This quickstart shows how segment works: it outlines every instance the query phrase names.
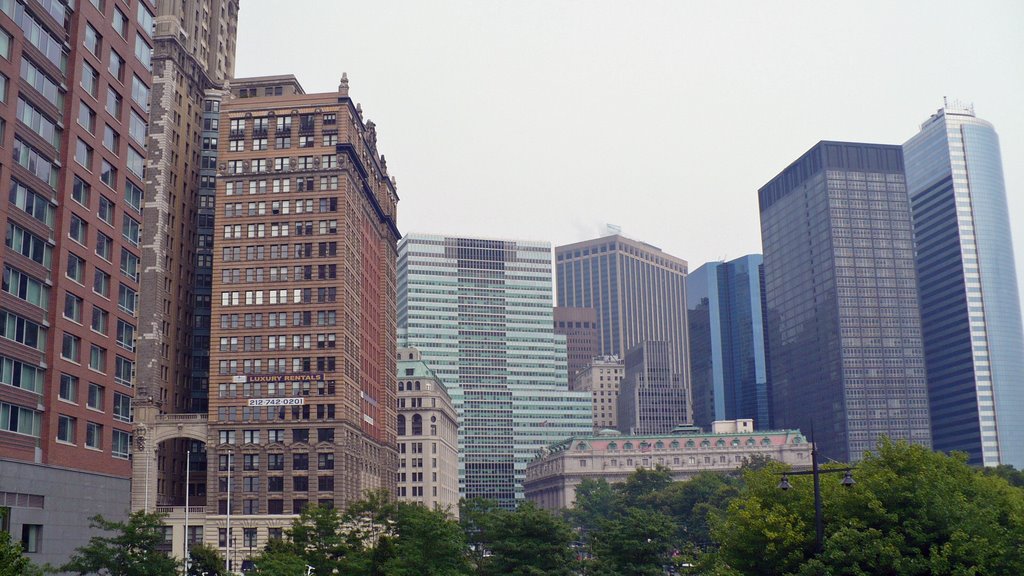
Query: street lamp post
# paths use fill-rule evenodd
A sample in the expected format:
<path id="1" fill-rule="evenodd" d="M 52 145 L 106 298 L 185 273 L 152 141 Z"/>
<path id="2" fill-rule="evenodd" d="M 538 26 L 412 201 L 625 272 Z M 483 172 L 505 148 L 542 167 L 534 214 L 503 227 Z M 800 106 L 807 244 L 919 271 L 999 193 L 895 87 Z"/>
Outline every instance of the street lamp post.
<path id="1" fill-rule="evenodd" d="M 792 486 L 789 481 L 789 475 L 813 475 L 815 518 L 815 528 L 816 540 L 815 553 L 819 554 L 823 551 L 824 529 L 823 509 L 820 485 L 820 474 L 845 473 L 840 485 L 850 489 L 855 483 L 852 474 L 852 467 L 821 470 L 818 465 L 816 444 L 811 442 L 811 456 L 812 466 L 811 470 L 807 470 L 783 473 L 778 488 L 784 490 L 789 490 Z"/>

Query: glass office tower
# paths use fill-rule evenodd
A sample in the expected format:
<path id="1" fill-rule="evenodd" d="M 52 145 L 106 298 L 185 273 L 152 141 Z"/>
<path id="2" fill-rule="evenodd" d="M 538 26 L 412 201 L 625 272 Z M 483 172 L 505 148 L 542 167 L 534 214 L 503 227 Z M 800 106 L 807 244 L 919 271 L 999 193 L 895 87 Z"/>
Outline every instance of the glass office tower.
<path id="1" fill-rule="evenodd" d="M 759 190 L 774 426 L 810 431 L 823 456 L 842 461 L 858 461 L 883 435 L 927 446 L 931 444 L 910 212 L 904 181 L 902 149 L 896 146 L 822 141 Z"/>
<path id="2" fill-rule="evenodd" d="M 541 448 L 574 435 L 588 434 L 592 428 L 590 393 L 568 391 L 565 337 L 553 333 L 551 247 L 549 243 L 479 239 L 416 234 L 406 236 L 399 245 L 398 278 L 398 322 L 400 343 L 419 349 L 424 360 L 447 386 L 459 416 L 460 492 L 464 498 L 489 498 L 508 508 L 525 497 L 523 488 L 526 466 Z"/>
<path id="3" fill-rule="evenodd" d="M 762 255 L 752 254 L 727 262 L 708 262 L 689 274 L 686 281 L 694 424 L 709 430 L 712 422 L 718 420 L 753 419 L 757 429 L 770 429 L 769 386 L 766 362 L 764 324 L 762 309 Z"/>
<path id="4" fill-rule="evenodd" d="M 991 124 L 975 117 L 972 108 L 946 106 L 930 118 L 904 146 L 907 181 L 912 206 L 922 309 L 922 323 L 932 417 L 933 442 L 936 449 L 967 451 L 971 464 L 1024 466 L 1024 422 L 1019 415 L 1024 407 L 1024 346 L 1019 297 L 998 138 Z"/>

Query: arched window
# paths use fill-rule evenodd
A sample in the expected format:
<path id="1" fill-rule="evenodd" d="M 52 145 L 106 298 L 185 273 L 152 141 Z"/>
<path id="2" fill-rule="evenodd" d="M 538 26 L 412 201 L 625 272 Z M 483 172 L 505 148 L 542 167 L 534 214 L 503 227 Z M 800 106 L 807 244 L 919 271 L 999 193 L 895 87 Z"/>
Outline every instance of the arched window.
<path id="1" fill-rule="evenodd" d="M 398 415 L 397 422 L 397 434 L 400 436 L 404 436 L 406 432 L 406 419 L 404 415 Z"/>
<path id="2" fill-rule="evenodd" d="M 690 449 L 695 448 L 695 442 L 692 440 L 688 440 L 686 444 L 686 448 Z"/>
<path id="3" fill-rule="evenodd" d="M 422 388 L 421 387 L 420 381 L 415 381 L 415 390 L 418 391 Z"/>
<path id="4" fill-rule="evenodd" d="M 626 450 L 632 450 L 633 448 L 633 444 L 630 442 L 626 442 L 623 447 Z"/>
<path id="5" fill-rule="evenodd" d="M 422 429 L 423 427 L 422 418 L 419 414 L 415 414 L 412 419 L 411 430 L 411 434 L 415 436 L 422 435 Z"/>
<path id="6" fill-rule="evenodd" d="M 711 444 L 710 445 L 710 441 L 706 440 L 705 440 L 701 442 L 701 448 L 709 448 Z"/>
<path id="7" fill-rule="evenodd" d="M 413 360 L 414 358 L 414 353 L 410 352 L 409 355 L 409 360 Z"/>
<path id="8" fill-rule="evenodd" d="M 405 385 L 403 381 L 399 381 L 398 384 L 398 390 L 400 391 L 404 391 L 405 389 Z"/>
<path id="9" fill-rule="evenodd" d="M 719 447 L 723 447 L 727 444 L 726 443 L 724 439 L 719 439 L 718 441 L 717 439 L 716 446 Z"/>
<path id="10" fill-rule="evenodd" d="M 674 440 L 674 441 L 671 442 L 670 447 L 672 449 L 678 449 L 680 446 L 679 442 Z"/>
<path id="11" fill-rule="evenodd" d="M 664 448 L 664 443 L 661 441 L 657 441 L 655 445 L 655 448 L 659 450 L 665 449 Z"/>
<path id="12" fill-rule="evenodd" d="M 771 439 L 767 437 L 765 437 L 761 440 L 761 444 L 764 446 L 770 446 L 772 443 Z"/>
<path id="13" fill-rule="evenodd" d="M 610 442 L 606 448 L 610 451 L 616 451 L 618 447 L 616 442 Z"/>

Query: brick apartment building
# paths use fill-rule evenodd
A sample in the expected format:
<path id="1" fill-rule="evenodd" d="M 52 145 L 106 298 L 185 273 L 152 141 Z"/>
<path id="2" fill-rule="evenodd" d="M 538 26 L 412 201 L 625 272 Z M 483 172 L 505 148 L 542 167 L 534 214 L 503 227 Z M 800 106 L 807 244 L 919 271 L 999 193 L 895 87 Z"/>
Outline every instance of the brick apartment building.
<path id="1" fill-rule="evenodd" d="M 115 518 L 128 512 L 133 384 L 141 249 L 139 231 L 142 213 L 155 6 L 151 0 L 58 2 L 53 0 L 0 0 L 0 184 L 9 196 L 0 206 L 6 240 L 0 250 L 3 267 L 0 317 L 0 506 L 11 509 L 7 526 L 35 563 L 65 561 L 69 552 L 88 540 L 88 517 L 99 512 Z"/>

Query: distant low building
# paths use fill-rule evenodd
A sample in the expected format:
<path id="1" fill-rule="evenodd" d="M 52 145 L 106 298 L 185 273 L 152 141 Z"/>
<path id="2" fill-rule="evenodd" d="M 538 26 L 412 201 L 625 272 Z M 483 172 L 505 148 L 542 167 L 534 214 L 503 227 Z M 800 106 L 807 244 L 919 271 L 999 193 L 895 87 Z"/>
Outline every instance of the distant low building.
<path id="1" fill-rule="evenodd" d="M 752 419 L 715 421 L 709 434 L 695 427 L 680 427 L 671 434 L 659 435 L 623 435 L 611 429 L 590 436 L 576 437 L 547 447 L 527 466 L 525 487 L 527 499 L 544 508 L 552 510 L 571 507 L 575 501 L 576 487 L 585 479 L 603 479 L 610 483 L 622 482 L 640 467 L 650 469 L 660 465 L 670 469 L 673 480 L 686 480 L 704 471 L 726 471 L 738 469 L 746 459 L 759 456 L 794 465 L 809 465 L 811 446 L 799 430 L 755 431 Z"/>
<path id="2" fill-rule="evenodd" d="M 576 376 L 590 364 L 591 359 L 598 355 L 598 335 L 596 311 L 592 308 L 554 307 L 553 312 L 554 329 L 555 333 L 566 337 L 568 377 L 568 381 L 571 391 Z"/>
<path id="3" fill-rule="evenodd" d="M 671 341 L 643 341 L 627 351 L 624 359 L 625 369 L 618 396 L 617 409 L 617 429 L 626 434 L 668 434 L 678 426 L 688 424 L 687 392 L 682 375 L 673 371 L 671 364 Z"/>
<path id="4" fill-rule="evenodd" d="M 617 409 L 620 386 L 625 373 L 624 363 L 616 356 L 598 356 L 592 358 L 588 365 L 576 375 L 570 383 L 570 389 L 581 392 L 587 392 L 591 393 L 594 425 L 594 430 L 613 429 L 618 428 Z"/>

